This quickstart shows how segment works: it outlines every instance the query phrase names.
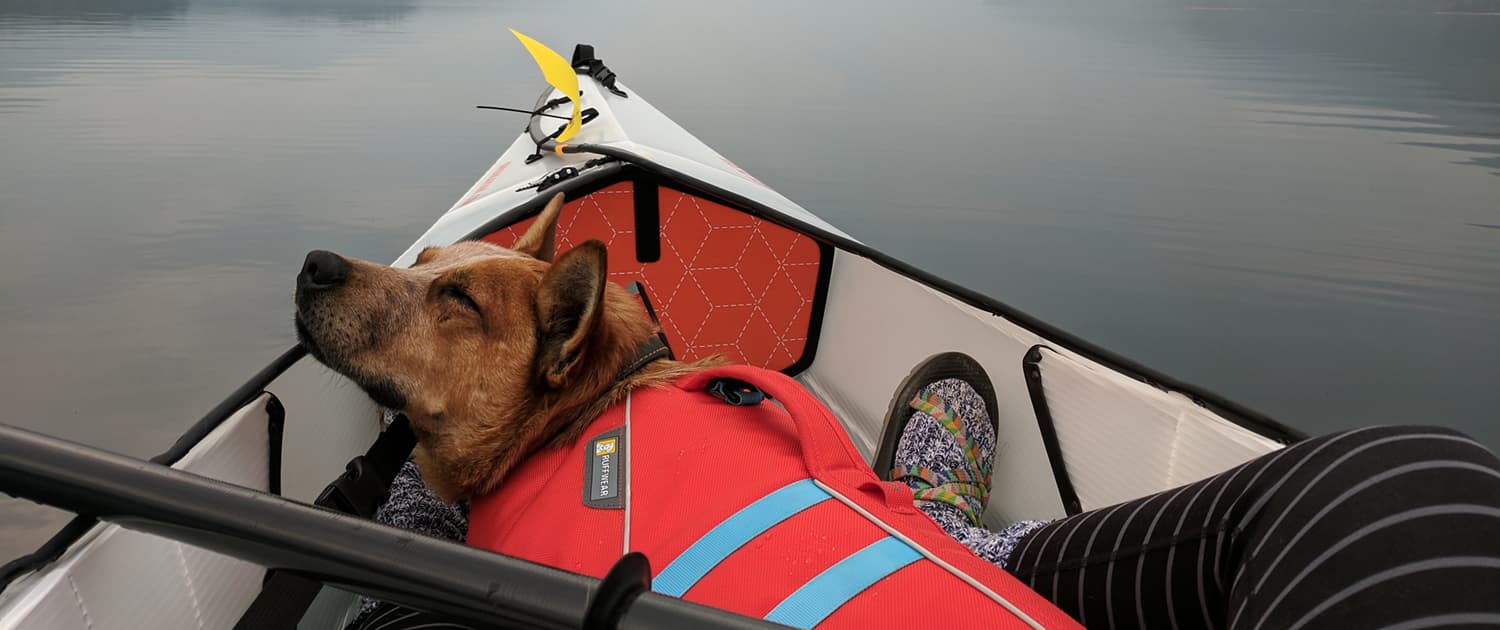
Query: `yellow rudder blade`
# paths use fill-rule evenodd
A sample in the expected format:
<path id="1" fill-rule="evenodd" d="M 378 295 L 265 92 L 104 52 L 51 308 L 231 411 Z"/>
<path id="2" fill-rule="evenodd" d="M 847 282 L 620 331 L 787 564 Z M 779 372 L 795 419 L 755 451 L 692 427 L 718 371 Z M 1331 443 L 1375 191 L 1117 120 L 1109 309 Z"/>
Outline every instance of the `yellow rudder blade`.
<path id="1" fill-rule="evenodd" d="M 577 133 L 581 126 L 580 90 L 576 74 L 570 63 L 560 55 L 543 44 L 511 28 L 510 33 L 516 36 L 535 60 L 542 71 L 546 81 L 572 101 L 573 107 L 570 122 L 555 139 L 560 144 L 570 139 Z"/>

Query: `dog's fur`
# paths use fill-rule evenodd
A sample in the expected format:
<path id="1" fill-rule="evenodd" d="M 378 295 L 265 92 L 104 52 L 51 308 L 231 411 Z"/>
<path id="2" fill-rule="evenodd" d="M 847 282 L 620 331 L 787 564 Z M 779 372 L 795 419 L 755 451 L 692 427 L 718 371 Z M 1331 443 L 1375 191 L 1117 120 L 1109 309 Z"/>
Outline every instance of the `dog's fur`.
<path id="1" fill-rule="evenodd" d="M 296 323 L 299 338 L 316 359 L 360 385 L 378 404 L 405 412 L 419 438 L 418 459 L 427 482 L 440 495 L 451 500 L 492 491 L 513 467 L 537 449 L 571 443 L 590 422 L 632 388 L 666 384 L 689 372 L 719 363 L 716 358 L 693 363 L 660 360 L 617 382 L 625 363 L 658 330 L 632 296 L 606 278 L 606 246 L 591 240 L 554 259 L 555 224 L 564 201 L 556 194 L 513 250 L 474 241 L 421 251 L 413 268 L 401 269 L 348 258 L 346 277 L 335 287 L 298 287 Z"/>

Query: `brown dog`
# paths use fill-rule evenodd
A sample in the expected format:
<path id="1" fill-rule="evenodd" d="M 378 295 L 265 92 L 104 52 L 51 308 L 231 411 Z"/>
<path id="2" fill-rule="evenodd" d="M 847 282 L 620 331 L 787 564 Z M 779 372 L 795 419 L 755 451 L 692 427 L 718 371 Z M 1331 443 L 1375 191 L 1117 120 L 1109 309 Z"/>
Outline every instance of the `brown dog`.
<path id="1" fill-rule="evenodd" d="M 537 449 L 571 442 L 593 419 L 634 387 L 665 384 L 694 370 L 719 363 L 712 359 L 690 364 L 662 359 L 617 382 L 624 363 L 658 331 L 632 296 L 606 279 L 606 246 L 591 240 L 554 259 L 555 225 L 564 197 L 556 194 L 513 250 L 485 243 L 467 242 L 421 251 L 413 268 L 399 269 L 315 250 L 308 255 L 295 290 L 297 336 L 316 359 L 360 385 L 380 405 L 405 412 L 419 438 L 418 457 L 427 483 L 447 499 L 483 494 L 495 488 L 515 465 Z"/>

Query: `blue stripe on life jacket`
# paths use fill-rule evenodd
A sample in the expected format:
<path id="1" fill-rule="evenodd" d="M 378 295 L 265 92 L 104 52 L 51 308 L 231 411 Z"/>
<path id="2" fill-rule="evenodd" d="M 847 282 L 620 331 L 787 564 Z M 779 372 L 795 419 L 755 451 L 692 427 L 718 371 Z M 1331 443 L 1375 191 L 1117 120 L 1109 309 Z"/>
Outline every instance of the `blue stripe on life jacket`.
<path id="1" fill-rule="evenodd" d="M 841 606 L 873 584 L 921 558 L 921 554 L 905 543 L 893 537 L 886 537 L 871 544 L 825 570 L 791 594 L 766 615 L 765 620 L 799 628 L 813 628 Z"/>
<path id="2" fill-rule="evenodd" d="M 679 598 L 718 564 L 748 541 L 794 515 L 832 497 L 808 478 L 787 485 L 744 507 L 702 536 L 663 569 L 653 581 L 652 590 Z"/>

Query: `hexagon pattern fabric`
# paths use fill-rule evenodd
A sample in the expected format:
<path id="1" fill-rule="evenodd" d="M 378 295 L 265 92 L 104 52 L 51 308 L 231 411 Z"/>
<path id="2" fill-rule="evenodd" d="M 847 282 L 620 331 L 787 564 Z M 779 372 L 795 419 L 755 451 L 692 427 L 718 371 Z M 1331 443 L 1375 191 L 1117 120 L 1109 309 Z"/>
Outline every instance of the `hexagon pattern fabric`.
<path id="1" fill-rule="evenodd" d="M 558 253 L 593 238 L 608 245 L 610 278 L 623 286 L 639 279 L 645 286 L 675 355 L 687 361 L 719 353 L 730 361 L 783 371 L 802 357 L 808 336 L 817 284 L 820 249 L 815 241 L 796 232 L 722 205 L 663 186 L 659 189 L 661 248 L 660 260 L 641 264 L 636 258 L 634 220 L 634 183 L 621 182 L 566 203 L 557 223 Z M 484 240 L 510 247 L 535 219 L 529 218 L 485 236 Z"/>

